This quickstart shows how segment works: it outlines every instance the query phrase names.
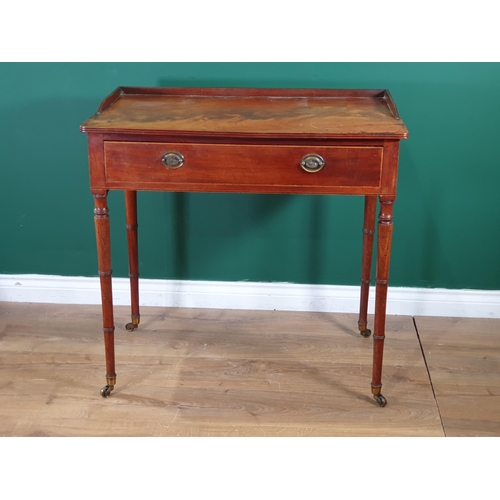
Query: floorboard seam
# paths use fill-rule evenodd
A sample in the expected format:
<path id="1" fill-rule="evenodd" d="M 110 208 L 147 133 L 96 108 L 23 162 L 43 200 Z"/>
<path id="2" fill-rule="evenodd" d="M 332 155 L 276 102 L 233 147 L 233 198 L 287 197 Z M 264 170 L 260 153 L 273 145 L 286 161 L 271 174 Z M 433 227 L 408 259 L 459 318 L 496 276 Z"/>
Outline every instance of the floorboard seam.
<path id="1" fill-rule="evenodd" d="M 443 431 L 446 438 L 446 431 L 441 414 L 434 387 L 432 379 L 425 354 L 425 352 L 421 340 L 416 322 L 416 318 L 413 316 L 412 318 L 415 330 L 420 347 L 423 358 L 427 372 L 430 384 L 435 402 Z"/>

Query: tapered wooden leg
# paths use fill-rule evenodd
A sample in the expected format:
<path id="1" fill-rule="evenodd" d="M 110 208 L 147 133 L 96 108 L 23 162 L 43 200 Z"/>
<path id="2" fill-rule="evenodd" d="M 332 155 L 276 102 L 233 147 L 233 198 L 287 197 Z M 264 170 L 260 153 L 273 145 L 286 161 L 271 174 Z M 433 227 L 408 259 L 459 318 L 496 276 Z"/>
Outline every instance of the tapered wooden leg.
<path id="1" fill-rule="evenodd" d="M 365 337 L 369 337 L 372 331 L 367 328 L 367 317 L 369 293 L 371 274 L 371 266 L 372 260 L 376 207 L 376 196 L 366 196 L 365 200 L 364 217 L 363 232 L 362 263 L 360 301 L 360 305 L 358 327 L 361 335 Z"/>
<path id="2" fill-rule="evenodd" d="M 106 366 L 106 385 L 101 391 L 102 397 L 107 397 L 114 388 L 116 382 L 114 344 L 114 324 L 113 309 L 112 286 L 112 277 L 110 243 L 110 227 L 107 203 L 107 193 L 93 193 L 94 199 L 94 215 L 96 235 L 99 274 L 100 280 L 102 311 Z"/>
<path id="3" fill-rule="evenodd" d="M 132 331 L 137 328 L 140 322 L 139 305 L 139 267 L 138 262 L 137 209 L 137 191 L 125 191 L 126 223 L 128 245 L 129 267 L 130 286 L 131 296 L 131 323 L 126 324 L 126 329 Z"/>
<path id="4" fill-rule="evenodd" d="M 378 226 L 378 233 L 376 283 L 375 314 L 373 339 L 374 339 L 372 386 L 372 393 L 375 399 L 380 406 L 384 406 L 388 403 L 381 393 L 382 382 L 381 381 L 382 374 L 383 354 L 385 335 L 386 309 L 390 259 L 393 225 L 393 204 L 395 200 L 395 196 L 380 196 L 380 210 Z"/>

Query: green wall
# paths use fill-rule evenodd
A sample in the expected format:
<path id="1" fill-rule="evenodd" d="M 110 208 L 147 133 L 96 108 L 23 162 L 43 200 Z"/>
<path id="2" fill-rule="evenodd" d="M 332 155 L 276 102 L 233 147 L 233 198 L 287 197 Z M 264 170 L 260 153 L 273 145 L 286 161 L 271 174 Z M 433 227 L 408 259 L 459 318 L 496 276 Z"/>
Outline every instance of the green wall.
<path id="1" fill-rule="evenodd" d="M 52 63 L 0 63 L 0 162 L 1 208 L 0 274 L 46 274 L 72 276 L 97 276 L 97 269 L 93 222 L 93 199 L 89 193 L 86 136 L 79 132 L 79 125 L 96 111 L 101 100 L 118 86 L 219 86 L 389 88 L 411 136 L 402 142 L 391 269 L 391 286 L 500 289 L 500 210 L 496 195 L 500 180 L 500 155 L 498 145 L 500 130 L 500 64 L 464 63 Z M 312 196 L 258 196 L 227 194 L 139 193 L 140 273 L 145 278 L 240 281 L 270 281 L 323 284 L 359 284 L 363 198 Z M 111 191 L 109 198 L 112 231 L 114 276 L 127 276 L 127 266 L 123 194 Z"/>

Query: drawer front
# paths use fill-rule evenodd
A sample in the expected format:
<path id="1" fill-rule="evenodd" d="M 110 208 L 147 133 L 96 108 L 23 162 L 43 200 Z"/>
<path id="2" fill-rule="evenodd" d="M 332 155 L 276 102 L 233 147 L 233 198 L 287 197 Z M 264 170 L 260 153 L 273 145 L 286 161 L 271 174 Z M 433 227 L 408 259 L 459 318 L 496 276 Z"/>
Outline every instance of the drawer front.
<path id="1" fill-rule="evenodd" d="M 129 182 L 143 189 L 218 190 L 227 191 L 231 190 L 265 192 L 283 191 L 312 192 L 356 192 L 356 188 L 374 192 L 380 189 L 383 152 L 383 147 L 375 147 L 248 145 L 173 143 L 118 142 L 106 141 L 104 147 L 106 182 L 112 185 L 124 186 Z M 300 164 L 307 155 L 317 155 L 325 162 L 319 171 L 309 172 Z M 183 157 L 182 166 L 164 164 L 161 159 L 169 152 L 174 152 Z"/>

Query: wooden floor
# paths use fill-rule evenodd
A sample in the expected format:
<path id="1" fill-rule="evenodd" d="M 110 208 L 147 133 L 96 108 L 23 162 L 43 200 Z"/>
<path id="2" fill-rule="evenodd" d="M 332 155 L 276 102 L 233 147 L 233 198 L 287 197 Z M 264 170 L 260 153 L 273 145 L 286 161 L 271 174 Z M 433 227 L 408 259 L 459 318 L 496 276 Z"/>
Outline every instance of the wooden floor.
<path id="1" fill-rule="evenodd" d="M 109 399 L 98 394 L 105 381 L 100 306 L 0 303 L 0 436 L 500 436 L 500 321 L 448 318 L 388 317 L 382 390 L 389 403 L 384 409 L 375 405 L 370 390 L 373 339 L 363 339 L 357 331 L 356 315 L 339 314 L 189 309 L 142 308 L 140 329 L 129 333 L 123 327 L 129 320 L 127 307 L 116 307 L 117 386 Z"/>

